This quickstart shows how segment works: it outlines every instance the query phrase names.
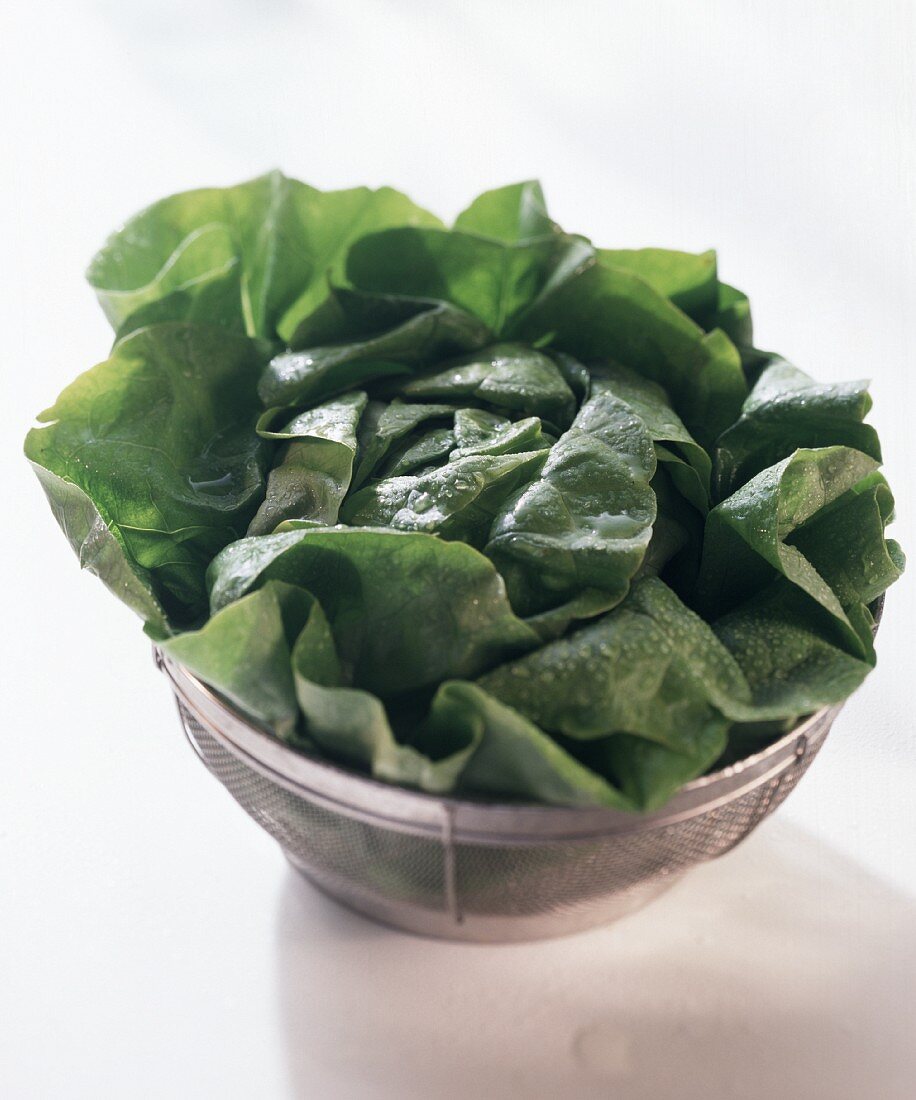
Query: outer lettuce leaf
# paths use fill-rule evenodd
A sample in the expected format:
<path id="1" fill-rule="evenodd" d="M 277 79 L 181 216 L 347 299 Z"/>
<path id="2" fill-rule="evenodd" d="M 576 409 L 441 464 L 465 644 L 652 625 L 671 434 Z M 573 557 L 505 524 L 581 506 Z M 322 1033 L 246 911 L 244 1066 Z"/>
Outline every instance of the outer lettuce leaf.
<path id="1" fill-rule="evenodd" d="M 310 528 L 244 539 L 226 548 L 210 566 L 212 613 L 266 581 L 274 578 L 306 587 L 320 601 L 329 620 L 347 680 L 384 698 L 435 685 L 447 678 L 470 678 L 509 656 L 536 646 L 538 635 L 513 614 L 501 579 L 488 560 L 464 543 L 445 542 L 426 534 L 380 529 Z"/>
<path id="2" fill-rule="evenodd" d="M 292 665 L 296 695 L 305 720 L 308 737 L 331 757 L 368 770 L 375 778 L 408 785 L 436 793 L 445 793 L 453 789 L 459 774 L 475 745 L 469 740 L 434 760 L 410 745 L 400 743 L 395 739 L 383 703 L 372 694 L 346 685 L 346 677 L 336 652 L 333 634 L 320 605 L 316 602 L 308 622 L 302 631 L 293 650 Z"/>
<path id="3" fill-rule="evenodd" d="M 446 732 L 454 736 L 456 732 L 466 735 L 473 750 L 460 775 L 457 787 L 458 791 L 480 796 L 521 799 L 570 806 L 606 806 L 629 809 L 633 805 L 600 776 L 588 769 L 517 711 L 499 702 L 478 686 L 470 683 L 454 681 L 441 685 L 433 701 L 424 740 L 436 740 Z"/>
<path id="4" fill-rule="evenodd" d="M 293 670 L 299 703 L 306 720 L 307 736 L 331 757 L 369 771 L 375 778 L 438 793 L 491 794 L 568 805 L 629 805 L 613 788 L 578 762 L 522 716 L 492 699 L 477 686 L 458 680 L 441 685 L 415 738 L 416 745 L 397 741 L 382 702 L 370 693 L 344 685 L 344 673 L 336 656 L 332 632 L 317 603 L 293 650 Z"/>
<path id="5" fill-rule="evenodd" d="M 132 606 L 158 628 L 164 626 L 159 606 L 177 623 L 191 623 L 206 609 L 205 570 L 213 555 L 243 532 L 262 497 L 269 446 L 253 432 L 255 386 L 263 355 L 255 343 L 219 329 L 172 322 L 142 330 L 119 343 L 109 359 L 79 377 L 40 418 L 26 440 L 26 455 L 55 477 L 42 479 L 64 529 L 110 587 L 124 590 Z M 113 539 L 101 539 L 87 502 L 60 483 L 75 484 L 110 531 Z M 86 544 L 87 532 L 94 531 L 91 550 Z"/>
<path id="6" fill-rule="evenodd" d="M 715 706 L 719 700 L 742 696 L 749 702 L 749 690 L 740 670 L 706 625 L 686 610 L 660 580 L 649 579 L 639 582 L 620 606 L 562 639 L 486 674 L 479 682 L 493 696 L 515 708 L 555 736 L 589 768 L 607 779 L 631 804 L 647 810 L 662 804 L 678 786 L 706 770 L 724 751 L 730 722 Z"/>
<path id="7" fill-rule="evenodd" d="M 743 670 L 752 691 L 754 711 L 736 715 L 743 722 L 796 717 L 842 701 L 860 685 L 871 668 L 869 661 L 855 657 L 829 639 L 837 633 L 826 612 L 811 603 L 808 597 L 784 578 L 779 578 L 757 595 L 715 623 L 715 632 Z"/>
<path id="8" fill-rule="evenodd" d="M 690 317 L 702 324 L 702 319 L 717 309 L 719 289 L 716 252 L 711 250 L 697 254 L 658 248 L 645 248 L 636 250 L 620 249 L 600 249 L 597 254 L 602 262 L 609 266 L 627 271 L 642 279 Z"/>
<path id="9" fill-rule="evenodd" d="M 703 725 L 676 750 L 646 738 L 625 733 L 580 744 L 577 748 L 578 757 L 595 772 L 613 782 L 627 801 L 640 810 L 651 811 L 660 808 L 682 785 L 707 771 L 722 755 L 726 743 L 729 720 L 717 715 Z"/>
<path id="10" fill-rule="evenodd" d="M 512 244 L 458 230 L 403 228 L 387 230 L 361 238 L 350 250 L 346 267 L 347 278 L 356 288 L 369 292 L 394 294 L 447 301 L 480 319 L 499 337 L 508 331 L 514 319 L 535 299 L 549 277 L 561 277 L 571 260 L 592 252 L 589 246 L 580 240 L 551 236 Z"/>
<path id="11" fill-rule="evenodd" d="M 637 250 L 598 250 L 598 256 L 607 265 L 628 271 L 644 280 L 707 331 L 721 329 L 737 346 L 749 346 L 752 342 L 752 325 L 749 301 L 745 293 L 717 279 L 717 254 L 713 251 L 696 254 L 656 248 L 646 248 Z"/>
<path id="12" fill-rule="evenodd" d="M 656 464 L 651 440 L 640 420 L 604 383 L 597 379 L 571 427 L 551 449 L 539 477 L 506 501 L 494 520 L 486 550 L 506 580 L 513 606 L 522 614 L 535 615 L 570 600 L 586 589 L 598 589 L 621 600 L 644 556 L 655 518 L 655 499 L 649 485 Z"/>
<path id="13" fill-rule="evenodd" d="M 542 190 L 538 181 L 531 180 L 485 192 L 476 198 L 456 219 L 454 228 L 463 232 L 489 237 L 507 244 L 512 244 L 533 240 L 559 232 L 558 228 L 548 215 Z"/>
<path id="14" fill-rule="evenodd" d="M 551 281 L 513 329 L 512 337 L 533 342 L 550 341 L 551 345 L 585 360 L 609 357 L 662 386 L 670 396 L 676 410 L 694 437 L 706 446 L 736 420 L 747 390 L 738 353 L 726 335 L 717 329 L 707 334 L 643 279 L 623 269 L 611 267 L 592 257 L 586 257 L 575 270 Z"/>
<path id="15" fill-rule="evenodd" d="M 781 358 L 770 356 L 742 409 L 740 419 L 722 434 L 716 445 L 716 486 L 719 500 L 726 497 L 760 471 L 786 458 L 797 448 L 846 445 L 881 461 L 880 445 L 875 430 L 862 422 L 872 406 L 865 381 L 821 385 Z"/>
<path id="16" fill-rule="evenodd" d="M 309 520 L 323 526 L 337 523 L 340 505 L 349 487 L 357 448 L 357 426 L 367 402 L 366 393 L 355 391 L 298 414 L 278 432 L 259 427 L 259 433 L 266 438 L 288 440 L 269 475 L 266 496 L 248 529 L 248 535 L 271 533 L 282 522 L 292 519 Z"/>
<path id="17" fill-rule="evenodd" d="M 142 618 L 155 635 L 168 634 L 168 620 L 156 594 L 152 575 L 132 558 L 118 528 L 108 524 L 91 499 L 80 487 L 37 462 L 31 462 L 32 467 L 45 492 L 54 516 L 78 557 L 81 568 L 99 577 L 109 590 Z"/>
<path id="18" fill-rule="evenodd" d="M 874 472 L 853 486 L 848 492 L 817 514 L 794 534 L 792 540 L 797 549 L 813 562 L 844 608 L 870 604 L 898 579 L 904 568 L 903 554 L 896 542 L 884 539 L 884 528 L 893 516 L 894 500 L 887 482 L 880 473 Z"/>
<path id="19" fill-rule="evenodd" d="M 455 791 L 566 804 L 630 806 L 626 800 L 515 711 L 496 702 L 473 684 L 454 680 L 440 686 L 418 737 L 418 747 L 397 741 L 382 702 L 368 692 L 347 686 L 329 625 L 320 605 L 306 590 L 272 580 L 218 612 L 200 631 L 183 634 L 162 646 L 165 651 L 283 739 L 311 748 L 317 746 L 333 759 L 364 768 L 376 778 L 439 793 Z M 304 729 L 299 724 L 300 710 L 305 720 Z"/>
<path id="20" fill-rule="evenodd" d="M 273 581 L 219 611 L 200 630 L 183 633 L 164 642 L 161 647 L 164 652 L 216 689 L 244 712 L 285 740 L 293 739 L 299 719 L 299 713 L 291 664 L 291 649 L 313 610 L 316 601 L 301 588 Z"/>
<path id="21" fill-rule="evenodd" d="M 858 494 L 839 503 L 857 484 L 873 472 L 877 464 L 872 458 L 847 447 L 796 450 L 790 457 L 760 473 L 710 513 L 707 521 L 702 563 L 697 588 L 697 600 L 706 615 L 714 620 L 764 588 L 778 575 L 784 576 L 834 617 L 846 640 L 847 647 L 855 656 L 868 657 L 871 653 L 870 633 L 854 621 L 822 572 L 845 568 L 850 544 L 841 539 L 832 544 L 802 535 L 802 527 L 830 505 L 844 506 Z M 809 559 L 799 542 L 813 554 Z M 873 526 L 875 536 L 884 543 Z"/>
<path id="22" fill-rule="evenodd" d="M 649 577 L 635 584 L 628 598 L 615 609 L 567 636 L 485 674 L 479 682 L 493 696 L 514 707 L 548 731 L 587 740 L 624 732 L 652 740 L 676 752 L 693 751 L 690 747 L 724 707 L 732 710 L 735 703 L 743 717 L 752 697 L 740 667 L 716 639 L 707 624 L 691 613 L 659 579 Z"/>
<path id="23" fill-rule="evenodd" d="M 157 302 L 157 320 L 220 321 L 257 337 L 290 336 L 299 322 L 326 297 L 326 276 L 342 274 L 347 248 L 363 234 L 393 225 L 437 225 L 437 219 L 391 188 L 323 192 L 275 171 L 235 187 L 202 189 L 174 195 L 148 207 L 114 234 L 93 260 L 86 274 L 114 328 L 124 334 L 135 314 Z"/>
<path id="24" fill-rule="evenodd" d="M 307 625 L 298 638 L 292 657 L 295 683 L 309 738 L 334 758 L 365 768 L 376 778 L 439 793 L 453 792 L 494 795 L 569 805 L 630 805 L 611 786 L 579 763 L 521 715 L 497 702 L 475 685 L 461 681 L 445 682 L 438 690 L 413 745 L 397 741 L 382 703 L 368 692 L 346 686 L 330 628 L 317 602 Z"/>
<path id="25" fill-rule="evenodd" d="M 705 327 L 722 329 L 739 348 L 750 347 L 753 341 L 753 327 L 749 300 L 745 294 L 736 288 L 719 282 L 717 308 L 711 322 Z"/>

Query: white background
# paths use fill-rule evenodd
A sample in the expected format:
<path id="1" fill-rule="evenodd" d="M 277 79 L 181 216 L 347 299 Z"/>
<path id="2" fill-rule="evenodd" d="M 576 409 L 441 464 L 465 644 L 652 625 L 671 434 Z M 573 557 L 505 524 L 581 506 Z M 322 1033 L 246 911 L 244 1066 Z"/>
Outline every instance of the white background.
<path id="1" fill-rule="evenodd" d="M 378 929 L 317 896 L 191 756 L 136 620 L 78 568 L 19 452 L 29 422 L 77 372 L 104 357 L 110 336 L 81 272 L 105 234 L 143 204 L 183 187 L 236 182 L 276 165 L 321 187 L 391 183 L 448 217 L 486 186 L 539 175 L 557 220 L 610 246 L 718 247 L 723 276 L 752 294 L 758 339 L 824 380 L 870 376 L 904 545 L 916 554 L 916 255 L 914 231 L 916 9 L 908 2 L 558 2 L 163 0 L 31 1 L 0 8 L 0 320 L 2 487 L 0 814 L 0 1095 L 18 1098 L 480 1097 L 759 1098 L 899 1098 L 916 1096 L 916 908 L 913 581 L 905 579 L 888 599 L 877 671 L 848 706 L 811 774 L 783 810 L 735 853 L 697 871 L 651 908 L 613 927 L 554 943 L 490 949 L 422 941 Z"/>

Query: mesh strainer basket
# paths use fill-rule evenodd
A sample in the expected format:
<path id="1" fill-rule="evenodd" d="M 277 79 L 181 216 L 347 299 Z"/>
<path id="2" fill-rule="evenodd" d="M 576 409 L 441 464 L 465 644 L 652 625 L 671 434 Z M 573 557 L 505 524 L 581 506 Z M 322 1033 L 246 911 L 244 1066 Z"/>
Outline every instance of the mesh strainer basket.
<path id="1" fill-rule="evenodd" d="M 403 930 L 444 938 L 480 941 L 521 941 L 565 934 L 607 922 L 643 906 L 693 865 L 718 857 L 733 848 L 789 795 L 816 756 L 840 707 L 822 709 L 759 754 L 685 785 L 660 812 L 639 815 L 613 810 L 501 804 L 438 797 L 387 785 L 300 754 L 256 727 L 181 666 L 157 652 L 157 663 L 169 678 L 186 734 L 198 755 L 246 812 L 279 842 L 290 862 L 327 894 L 370 917 Z"/>

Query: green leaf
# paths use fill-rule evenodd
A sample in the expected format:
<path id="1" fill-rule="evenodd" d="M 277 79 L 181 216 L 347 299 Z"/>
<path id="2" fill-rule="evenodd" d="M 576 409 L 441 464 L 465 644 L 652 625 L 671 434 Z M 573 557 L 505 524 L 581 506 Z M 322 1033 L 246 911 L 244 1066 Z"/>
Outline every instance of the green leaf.
<path id="1" fill-rule="evenodd" d="M 211 608 L 214 613 L 269 578 L 305 586 L 323 604 L 348 681 L 384 697 L 433 686 L 447 678 L 469 678 L 504 659 L 537 645 L 537 635 L 512 613 L 502 581 L 488 560 L 464 543 L 444 542 L 428 534 L 389 530 L 332 528 L 297 530 L 244 539 L 226 548 L 211 564 Z"/>
<path id="2" fill-rule="evenodd" d="M 268 446 L 253 431 L 256 382 L 262 359 L 259 347 L 245 338 L 202 326 L 172 323 L 141 330 L 117 344 L 110 358 L 79 377 L 41 417 L 26 439 L 26 457 L 64 482 L 74 484 L 91 504 L 47 477 L 42 480 L 53 491 L 59 522 L 81 546 L 90 530 L 97 548 L 99 535 L 91 509 L 111 531 L 115 544 L 106 538 L 101 553 L 87 550 L 104 581 L 153 624 L 162 626 L 156 603 L 177 623 L 191 623 L 207 608 L 203 574 L 213 555 L 244 532 L 263 495 Z M 131 575 L 151 594 L 152 603 L 141 594 Z"/>
<path id="3" fill-rule="evenodd" d="M 340 505 L 349 487 L 357 445 L 357 427 L 367 400 L 366 393 L 355 391 L 298 414 L 280 432 L 258 427 L 262 437 L 288 440 L 269 475 L 266 496 L 248 529 L 248 535 L 271 533 L 282 522 L 292 519 L 310 520 L 325 527 L 337 523 Z"/>
<path id="4" fill-rule="evenodd" d="M 537 417 L 530 417 L 514 422 L 504 420 L 483 410 L 471 409 L 457 409 L 455 413 L 454 435 L 458 446 L 449 454 L 450 461 L 471 456 L 496 456 L 516 454 L 527 451 L 546 450 L 556 442 L 555 438 L 544 432 L 541 420 Z"/>
<path id="5" fill-rule="evenodd" d="M 275 171 L 234 187 L 202 189 L 173 195 L 145 209 L 112 235 L 91 263 L 87 275 L 113 327 L 121 333 L 136 326 L 130 318 L 153 303 L 167 303 L 155 320 L 220 320 L 241 324 L 250 335 L 288 338 L 300 320 L 315 308 L 327 293 L 327 275 L 341 276 L 347 247 L 363 234 L 394 225 L 437 225 L 438 220 L 389 187 L 374 191 L 364 188 L 324 193 Z"/>
<path id="6" fill-rule="evenodd" d="M 371 404 L 360 426 L 359 437 L 358 464 L 353 480 L 354 489 L 358 488 L 367 478 L 375 472 L 393 447 L 426 421 L 452 421 L 455 411 L 451 405 L 419 404 L 407 404 L 397 399 L 386 405 L 377 401 Z"/>
<path id="7" fill-rule="evenodd" d="M 504 799 L 511 798 L 570 806 L 608 806 L 630 810 L 632 804 L 603 779 L 585 767 L 536 726 L 515 710 L 499 702 L 478 686 L 453 680 L 442 685 L 433 699 L 425 737 L 433 742 L 442 738 L 444 733 L 465 739 L 473 749 L 458 778 L 458 793 Z"/>
<path id="8" fill-rule="evenodd" d="M 621 269 L 639 277 L 690 317 L 701 323 L 703 317 L 716 309 L 720 285 L 717 279 L 717 259 L 715 251 L 711 250 L 698 254 L 658 248 L 633 249 L 598 249 L 597 254 L 602 263 L 610 267 Z"/>
<path id="9" fill-rule="evenodd" d="M 109 590 L 142 618 L 156 634 L 168 633 L 167 616 L 156 595 L 151 574 L 132 558 L 117 528 L 110 528 L 91 499 L 78 485 L 61 477 L 37 462 L 30 463 L 44 490 L 55 518 L 78 556 L 80 567 L 99 577 Z M 37 448 L 31 442 L 27 447 L 34 454 Z"/>
<path id="10" fill-rule="evenodd" d="M 762 470 L 786 458 L 797 448 L 845 445 L 881 461 L 880 445 L 875 430 L 862 422 L 872 406 L 865 381 L 821 385 L 779 357 L 768 357 L 767 363 L 743 406 L 740 419 L 722 434 L 716 447 L 716 482 L 718 498 L 724 498 Z"/>
<path id="11" fill-rule="evenodd" d="M 752 344 L 752 325 L 749 300 L 743 292 L 717 279 L 717 254 L 713 251 L 696 254 L 653 248 L 635 250 L 598 250 L 598 257 L 608 265 L 626 270 L 643 279 L 706 330 L 720 329 L 737 345 L 743 346 Z"/>
<path id="12" fill-rule="evenodd" d="M 452 361 L 445 369 L 397 383 L 397 388 L 402 397 L 411 401 L 448 401 L 463 405 L 477 399 L 504 415 L 538 417 L 565 429 L 571 422 L 576 410 L 575 396 L 554 361 L 536 350 L 514 344 L 497 344 Z"/>
<path id="13" fill-rule="evenodd" d="M 512 244 L 458 230 L 400 228 L 374 233 L 356 242 L 349 252 L 346 274 L 353 286 L 365 291 L 448 301 L 483 321 L 498 337 L 533 299 L 571 246 L 562 238 L 545 237 Z"/>
<path id="14" fill-rule="evenodd" d="M 704 622 L 690 612 L 660 580 L 649 578 L 635 585 L 629 597 L 615 609 L 560 640 L 554 641 L 483 676 L 478 683 L 491 695 L 522 713 L 544 730 L 578 740 L 600 742 L 583 757 L 588 764 L 614 779 L 608 765 L 602 763 L 609 740 L 623 733 L 652 742 L 690 762 L 666 760 L 665 754 L 648 754 L 640 769 L 647 784 L 655 773 L 658 786 L 637 792 L 634 779 L 623 792 L 645 806 L 670 794 L 674 775 L 678 784 L 704 770 L 724 750 L 726 723 L 720 708 L 736 700 L 743 715 L 750 703 L 750 691 L 740 668 Z"/>
<path id="15" fill-rule="evenodd" d="M 599 775 L 607 777 L 620 791 L 623 798 L 640 810 L 651 811 L 661 808 L 683 784 L 706 772 L 721 756 L 727 744 L 729 721 L 721 716 L 713 716 L 703 725 L 677 750 L 639 736 L 623 734 L 582 743 L 578 746 L 577 753 L 582 762 Z"/>
<path id="16" fill-rule="evenodd" d="M 697 593 L 698 604 L 709 618 L 715 619 L 767 586 L 778 574 L 784 576 L 834 617 L 856 656 L 866 656 L 870 649 L 870 639 L 860 637 L 836 593 L 818 570 L 820 563 L 809 559 L 790 536 L 876 469 L 875 459 L 846 447 L 829 447 L 817 449 L 800 449 L 781 462 L 761 472 L 709 513 Z M 844 553 L 841 544 L 834 551 Z M 834 550 L 828 547 L 828 559 Z"/>
<path id="17" fill-rule="evenodd" d="M 668 473 L 674 484 L 686 499 L 703 515 L 708 511 L 711 473 L 711 461 L 705 450 L 697 444 L 671 406 L 663 389 L 656 384 L 616 364 L 593 366 L 591 374 L 594 379 L 600 379 L 612 393 L 626 403 L 641 420 L 654 444 L 657 460 L 666 464 Z"/>
<path id="18" fill-rule="evenodd" d="M 259 384 L 259 394 L 265 405 L 287 405 L 311 403 L 372 380 L 413 373 L 414 368 L 427 362 L 482 346 L 490 337 L 489 330 L 478 321 L 446 304 L 438 304 L 412 316 L 401 324 L 381 334 L 349 343 L 329 345 L 282 353 L 270 361 Z"/>
<path id="19" fill-rule="evenodd" d="M 644 427 L 629 408 L 600 380 L 595 380 L 590 398 L 583 404 L 568 432 L 552 447 L 539 477 L 506 501 L 494 521 L 486 551 L 506 580 L 513 606 L 523 615 L 535 615 L 567 601 L 586 588 L 597 588 L 622 600 L 647 548 L 655 515 L 655 498 L 648 484 L 656 465 L 651 441 Z"/>
<path id="20" fill-rule="evenodd" d="M 737 716 L 745 720 L 785 718 L 791 719 L 843 701 L 861 684 L 871 667 L 870 662 L 851 655 L 830 641 L 831 625 L 828 614 L 812 604 L 806 595 L 784 578 L 780 578 L 714 624 L 715 632 L 743 670 L 752 690 L 754 711 Z"/>
<path id="21" fill-rule="evenodd" d="M 219 611 L 200 630 L 183 633 L 162 643 L 161 648 L 165 653 L 222 694 L 245 713 L 287 741 L 294 737 L 299 715 L 290 661 L 292 645 L 316 604 L 309 594 L 300 588 L 277 582 L 271 582 Z"/>
<path id="22" fill-rule="evenodd" d="M 545 730 L 587 740 L 623 732 L 650 738 L 674 750 L 704 726 L 720 703 L 734 697 L 749 702 L 748 688 L 741 671 L 704 622 L 690 613 L 659 579 L 648 578 L 635 585 L 629 597 L 615 609 L 564 638 L 556 640 L 483 676 L 479 684 L 498 699 L 519 710 Z"/>
<path id="23" fill-rule="evenodd" d="M 455 437 L 452 428 L 443 426 L 428 428 L 408 438 L 404 446 L 394 452 L 378 473 L 386 481 L 408 475 L 434 472 L 439 463 L 446 460 L 455 447 Z"/>
<path id="24" fill-rule="evenodd" d="M 435 533 L 447 539 L 458 539 L 478 547 L 485 543 L 492 524 L 506 499 L 529 482 L 534 473 L 543 463 L 546 451 L 542 450 L 501 455 L 467 455 L 418 475 L 390 477 L 367 486 L 348 499 L 341 516 L 343 522 L 354 527 L 388 526 L 402 530 Z"/>
<path id="25" fill-rule="evenodd" d="M 320 605 L 315 603 L 312 613 L 293 650 L 292 663 L 296 695 L 305 720 L 308 737 L 333 759 L 362 768 L 378 779 L 420 788 L 437 794 L 450 792 L 475 745 L 469 740 L 435 761 L 413 747 L 396 741 L 382 702 L 371 693 L 345 685 L 345 675 L 337 656 L 333 634 Z"/>
<path id="26" fill-rule="evenodd" d="M 663 387 L 670 396 L 675 409 L 693 436 L 706 446 L 737 419 L 747 390 L 737 351 L 722 331 L 705 332 L 640 277 L 589 257 L 570 274 L 548 287 L 515 326 L 512 337 L 536 343 L 549 339 L 552 345 L 583 360 L 611 358 Z"/>
<path id="27" fill-rule="evenodd" d="M 539 182 L 531 180 L 485 192 L 478 197 L 456 219 L 454 228 L 461 231 L 498 240 L 510 244 L 534 240 L 558 232 L 557 228 L 548 215 L 544 198 Z"/>
<path id="28" fill-rule="evenodd" d="M 884 530 L 894 513 L 894 500 L 885 478 L 876 472 L 859 481 L 845 494 L 819 512 L 791 536 L 792 543 L 815 567 L 834 592 L 844 609 L 856 604 L 869 605 L 900 577 L 904 564 L 902 552 L 894 540 L 884 540 Z"/>
<path id="29" fill-rule="evenodd" d="M 749 300 L 743 292 L 727 284 L 719 282 L 718 287 L 717 311 L 705 327 L 710 329 L 719 328 L 739 347 L 749 347 L 753 341 L 753 327 Z"/>
<path id="30" fill-rule="evenodd" d="M 586 588 L 562 604 L 526 618 L 525 622 L 536 631 L 542 641 L 551 641 L 563 635 L 571 624 L 579 620 L 589 619 L 610 610 L 619 603 L 619 595 L 596 589 Z"/>
<path id="31" fill-rule="evenodd" d="M 682 598 L 692 594 L 696 584 L 702 547 L 704 518 L 676 487 L 668 471 L 676 468 L 667 462 L 661 462 L 649 484 L 655 494 L 657 513 L 652 529 L 652 536 L 637 576 L 650 576 L 664 574 L 663 578 Z"/>

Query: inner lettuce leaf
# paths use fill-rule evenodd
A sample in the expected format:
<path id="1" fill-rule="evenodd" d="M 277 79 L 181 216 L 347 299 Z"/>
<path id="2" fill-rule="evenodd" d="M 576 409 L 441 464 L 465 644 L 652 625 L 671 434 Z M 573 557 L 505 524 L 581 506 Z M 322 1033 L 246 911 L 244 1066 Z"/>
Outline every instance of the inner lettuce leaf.
<path id="1" fill-rule="evenodd" d="M 478 348 L 490 338 L 490 331 L 478 320 L 446 303 L 436 303 L 416 313 L 383 333 L 346 342 L 281 353 L 271 360 L 259 384 L 259 395 L 266 405 L 289 405 L 315 401 L 346 390 L 355 383 L 413 373 L 418 366 L 470 349 Z"/>
<path id="2" fill-rule="evenodd" d="M 507 500 L 495 516 L 485 551 L 506 579 L 513 606 L 532 616 L 566 601 L 588 588 L 606 592 L 618 601 L 623 597 L 646 552 L 655 518 L 655 498 L 648 484 L 655 470 L 655 454 L 646 427 L 629 406 L 615 396 L 612 387 L 600 378 L 593 378 L 590 393 L 568 431 L 561 436 L 548 453 L 537 477 Z"/>
<path id="3" fill-rule="evenodd" d="M 463 405 L 476 401 L 505 415 L 536 416 L 562 429 L 570 426 L 576 411 L 576 398 L 557 364 L 548 356 L 536 350 L 515 344 L 499 344 L 451 361 L 445 369 L 393 384 L 403 400 L 448 401 Z"/>
<path id="4" fill-rule="evenodd" d="M 265 497 L 247 531 L 249 535 L 270 533 L 282 522 L 293 519 L 309 520 L 321 525 L 333 525 L 337 521 L 340 505 L 350 485 L 357 446 L 357 428 L 368 399 L 363 391 L 354 391 L 294 416 L 281 430 L 269 430 L 262 416 L 257 433 L 265 438 L 287 441 L 269 475 Z"/>
<path id="5" fill-rule="evenodd" d="M 274 172 L 233 187 L 184 192 L 151 205 L 111 236 L 90 265 L 89 278 L 116 334 L 109 358 L 76 379 L 28 432 L 25 448 L 58 522 L 84 566 L 140 615 L 161 648 L 249 719 L 295 749 L 389 783 L 456 797 L 647 811 L 660 807 L 688 780 L 754 752 L 821 707 L 839 705 L 874 666 L 874 604 L 905 566 L 901 548 L 884 533 L 894 514 L 865 382 L 820 384 L 775 354 L 754 348 L 748 296 L 720 279 L 715 252 L 602 248 L 554 223 L 536 180 L 486 191 L 461 211 L 450 228 L 391 187 L 324 192 Z"/>
<path id="6" fill-rule="evenodd" d="M 447 539 L 458 539 L 480 549 L 485 543 L 495 519 L 500 514 L 505 500 L 521 487 L 528 484 L 534 470 L 542 466 L 547 452 L 547 447 L 540 450 L 496 455 L 473 454 L 459 457 L 425 473 L 393 476 L 377 482 L 351 497 L 341 517 L 345 524 L 355 527 L 389 526 L 400 530 L 436 533 Z"/>
<path id="7" fill-rule="evenodd" d="M 629 406 L 642 422 L 654 444 L 657 461 L 667 464 L 667 473 L 682 495 L 702 514 L 708 512 L 712 463 L 706 452 L 697 444 L 671 406 L 669 398 L 661 387 L 616 364 L 594 365 L 591 376 L 598 380 Z"/>

